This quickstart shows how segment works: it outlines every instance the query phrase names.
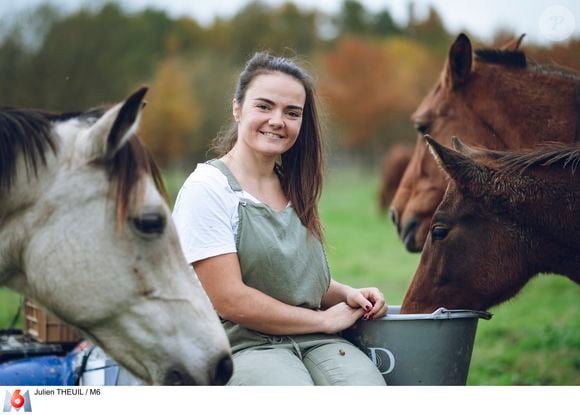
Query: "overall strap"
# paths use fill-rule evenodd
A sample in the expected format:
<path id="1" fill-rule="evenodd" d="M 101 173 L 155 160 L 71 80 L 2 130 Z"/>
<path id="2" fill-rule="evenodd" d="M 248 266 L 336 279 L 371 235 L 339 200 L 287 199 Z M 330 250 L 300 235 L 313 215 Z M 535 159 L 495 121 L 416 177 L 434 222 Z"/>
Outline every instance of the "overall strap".
<path id="1" fill-rule="evenodd" d="M 226 176 L 229 185 L 234 192 L 238 192 L 243 190 L 241 186 L 235 177 L 230 170 L 223 161 L 217 159 L 213 159 L 206 162 L 206 163 L 211 165 L 219 170 Z"/>

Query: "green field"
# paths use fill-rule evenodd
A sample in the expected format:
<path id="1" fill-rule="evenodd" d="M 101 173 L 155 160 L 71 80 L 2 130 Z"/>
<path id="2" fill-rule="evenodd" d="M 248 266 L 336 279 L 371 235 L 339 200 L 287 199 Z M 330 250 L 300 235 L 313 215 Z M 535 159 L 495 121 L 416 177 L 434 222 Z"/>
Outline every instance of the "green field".
<path id="1" fill-rule="evenodd" d="M 468 381 L 469 385 L 580 385 L 580 287 L 565 278 L 552 276 L 535 277 L 514 300 L 491 310 L 495 316 L 489 321 L 480 320 Z M 352 169 L 341 171 L 334 167 L 330 172 L 321 203 L 321 214 L 326 227 L 327 252 L 333 277 L 337 280 L 357 287 L 376 286 L 380 288 L 390 304 L 400 304 L 419 259 L 418 255 L 407 253 L 397 239 L 394 228 L 388 220 L 379 216 L 375 203 L 378 181 L 375 175 Z M 0 327 L 6 327 L 16 310 L 19 297 L 6 291 L 0 290 Z M 168 188 L 173 201 L 183 179 L 182 175 L 166 175 Z"/>

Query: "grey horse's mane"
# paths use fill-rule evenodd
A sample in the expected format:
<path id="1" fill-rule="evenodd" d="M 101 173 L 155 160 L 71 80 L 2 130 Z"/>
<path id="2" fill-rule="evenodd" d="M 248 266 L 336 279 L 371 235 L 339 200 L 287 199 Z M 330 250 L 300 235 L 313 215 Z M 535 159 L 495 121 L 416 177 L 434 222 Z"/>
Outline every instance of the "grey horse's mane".
<path id="1" fill-rule="evenodd" d="M 60 122 L 75 118 L 86 121 L 88 125 L 94 122 L 104 114 L 107 108 L 103 107 L 83 112 L 53 113 L 40 110 L 35 110 L 8 108 L 0 108 L 0 193 L 5 195 L 11 190 L 17 173 L 17 168 L 16 164 L 19 157 L 23 157 L 29 177 L 38 175 L 39 165 L 45 165 L 47 160 L 47 152 L 58 153 L 58 145 L 52 134 L 53 123 Z M 133 135 L 123 147 L 117 151 L 112 160 L 104 161 L 96 160 L 94 164 L 102 164 L 108 171 L 111 182 L 111 188 L 115 195 L 117 206 L 117 221 L 125 217 L 132 192 L 140 178 L 144 173 L 152 176 L 158 190 L 167 198 L 166 192 L 160 172 L 151 154 L 145 147 L 137 136 Z"/>

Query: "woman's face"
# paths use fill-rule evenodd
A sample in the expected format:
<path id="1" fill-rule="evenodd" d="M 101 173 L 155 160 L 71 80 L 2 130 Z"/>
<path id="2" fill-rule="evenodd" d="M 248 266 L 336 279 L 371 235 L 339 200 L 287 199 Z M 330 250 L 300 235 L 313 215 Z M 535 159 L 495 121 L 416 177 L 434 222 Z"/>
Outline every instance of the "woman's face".
<path id="1" fill-rule="evenodd" d="M 295 143 L 301 127 L 306 94 L 302 83 L 290 76 L 279 72 L 274 72 L 256 76 L 250 84 L 246 92 L 244 101 L 241 105 L 234 100 L 233 110 L 235 119 L 238 124 L 238 140 L 236 145 L 244 146 L 255 152 L 268 156 L 277 156 L 289 150 Z"/>

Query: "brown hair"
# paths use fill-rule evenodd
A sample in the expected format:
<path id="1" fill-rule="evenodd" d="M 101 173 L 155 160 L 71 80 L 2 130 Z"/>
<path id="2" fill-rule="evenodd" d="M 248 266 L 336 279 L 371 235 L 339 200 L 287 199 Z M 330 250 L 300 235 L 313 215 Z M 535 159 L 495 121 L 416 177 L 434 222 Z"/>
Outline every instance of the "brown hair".
<path id="1" fill-rule="evenodd" d="M 316 95 L 312 79 L 303 69 L 290 59 L 274 56 L 264 52 L 258 52 L 247 62 L 238 80 L 234 97 L 238 104 L 242 105 L 245 98 L 245 94 L 253 79 L 259 75 L 275 72 L 280 72 L 291 76 L 300 82 L 304 87 L 306 96 L 301 127 L 296 143 L 286 152 L 281 155 L 281 165 L 279 166 L 282 188 L 304 226 L 319 239 L 323 241 L 323 231 L 318 212 L 318 202 L 322 191 L 324 164 L 324 154 L 319 121 L 316 105 Z M 220 157 L 231 151 L 237 140 L 238 136 L 237 123 L 233 122 L 232 126 L 225 134 L 221 134 L 214 140 L 212 148 Z"/>

